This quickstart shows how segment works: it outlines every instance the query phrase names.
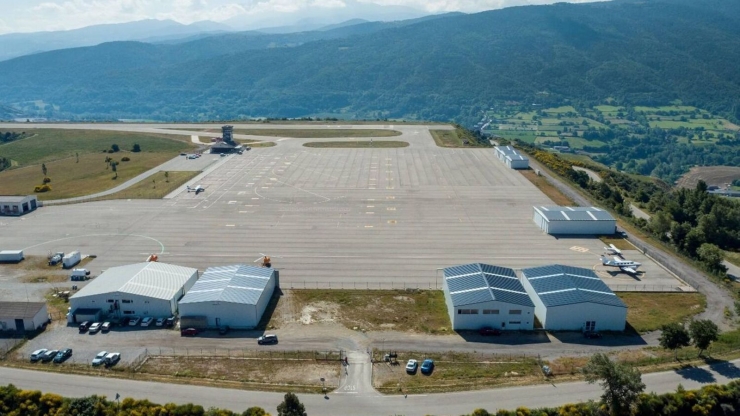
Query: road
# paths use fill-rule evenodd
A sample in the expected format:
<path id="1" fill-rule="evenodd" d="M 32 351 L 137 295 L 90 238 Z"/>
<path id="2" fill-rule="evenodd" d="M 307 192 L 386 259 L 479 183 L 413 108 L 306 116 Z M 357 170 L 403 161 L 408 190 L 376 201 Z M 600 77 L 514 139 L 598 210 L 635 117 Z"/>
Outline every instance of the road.
<path id="1" fill-rule="evenodd" d="M 373 391 L 359 390 L 354 393 L 339 390 L 325 396 L 299 394 L 299 398 L 306 408 L 308 414 L 329 416 L 360 415 L 455 415 L 466 414 L 477 408 L 484 408 L 491 412 L 501 409 L 514 409 L 520 406 L 532 408 L 560 405 L 599 398 L 601 392 L 600 387 L 582 382 L 571 382 L 468 392 L 442 394 L 399 396 L 383 396 Z M 197 403 L 207 408 L 213 406 L 240 412 L 251 406 L 259 406 L 272 413 L 282 399 L 283 394 L 151 382 L 60 374 L 0 367 L 0 379 L 21 388 L 55 393 L 70 397 L 78 397 L 96 394 L 113 398 L 117 393 L 124 397 L 149 400 L 156 403 Z M 740 377 L 739 360 L 699 367 L 694 367 L 682 370 L 647 374 L 642 378 L 648 392 L 663 393 L 674 391 L 680 383 L 687 389 L 695 389 L 707 384 L 717 383 L 723 384 Z M 350 356 L 350 369 L 354 365 Z"/>
<path id="2" fill-rule="evenodd" d="M 716 323 L 724 330 L 732 328 L 726 321 L 724 313 L 725 307 L 734 310 L 734 301 L 730 294 L 718 286 L 703 273 L 692 267 L 688 267 L 675 257 L 635 236 L 630 233 L 629 241 L 641 249 L 654 260 L 671 270 L 680 270 L 682 279 L 707 297 L 707 309 L 697 318 L 711 320 Z M 558 178 L 553 175 L 536 162 L 530 159 L 530 165 L 536 169 L 540 169 L 541 174 L 565 195 L 581 206 L 592 206 L 593 202 L 588 200 Z"/>

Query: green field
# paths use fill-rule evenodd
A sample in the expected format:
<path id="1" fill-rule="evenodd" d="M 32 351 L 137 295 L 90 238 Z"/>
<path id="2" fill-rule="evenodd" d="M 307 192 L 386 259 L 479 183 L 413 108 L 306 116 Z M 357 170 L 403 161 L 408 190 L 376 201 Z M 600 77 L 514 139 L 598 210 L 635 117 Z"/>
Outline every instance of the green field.
<path id="1" fill-rule="evenodd" d="M 642 333 L 659 329 L 663 325 L 676 322 L 684 322 L 692 316 L 704 311 L 706 307 L 706 297 L 699 293 L 628 293 L 622 292 L 617 294 L 628 307 L 627 323 L 637 332 Z"/>
<path id="2" fill-rule="evenodd" d="M 400 148 L 409 146 L 409 142 L 398 141 L 376 140 L 374 141 L 343 141 L 321 142 L 309 142 L 304 144 L 305 147 L 318 148 Z"/>

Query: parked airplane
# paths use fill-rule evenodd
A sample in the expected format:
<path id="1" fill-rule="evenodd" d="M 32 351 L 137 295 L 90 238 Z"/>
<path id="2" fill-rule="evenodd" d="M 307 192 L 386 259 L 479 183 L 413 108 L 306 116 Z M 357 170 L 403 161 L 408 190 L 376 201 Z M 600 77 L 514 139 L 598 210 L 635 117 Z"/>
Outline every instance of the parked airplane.
<path id="1" fill-rule="evenodd" d="M 192 188 L 189 186 L 186 187 L 188 192 L 195 192 L 196 196 L 197 195 L 201 192 L 205 192 L 205 188 L 200 185 L 198 185 Z"/>
<path id="2" fill-rule="evenodd" d="M 637 274 L 637 270 L 641 265 L 641 263 L 621 259 L 615 256 L 613 260 L 609 260 L 607 257 L 601 256 L 602 263 L 604 266 L 617 267 L 622 271 L 631 274 Z"/>
<path id="3" fill-rule="evenodd" d="M 621 250 L 614 246 L 614 244 L 610 244 L 608 247 L 604 247 L 604 251 L 605 250 L 610 254 L 616 255 L 623 259 L 624 259 Z"/>

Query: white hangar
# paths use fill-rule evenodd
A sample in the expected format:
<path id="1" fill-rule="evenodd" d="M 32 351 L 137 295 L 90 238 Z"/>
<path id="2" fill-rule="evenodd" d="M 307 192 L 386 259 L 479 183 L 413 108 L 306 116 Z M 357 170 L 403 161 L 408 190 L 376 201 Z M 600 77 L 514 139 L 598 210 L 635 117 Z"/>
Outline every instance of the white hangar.
<path id="1" fill-rule="evenodd" d="M 71 315 L 67 318 L 71 322 L 78 322 L 95 317 L 99 319 L 105 317 L 168 317 L 177 313 L 177 301 L 191 288 L 198 278 L 197 269 L 155 262 L 146 262 L 110 268 L 90 282 L 70 298 Z"/>
<path id="2" fill-rule="evenodd" d="M 550 206 L 533 206 L 534 213 L 533 220 L 544 232 L 554 235 L 613 235 L 616 231 L 616 221 L 614 217 L 606 211 L 595 207 L 572 207 Z"/>
<path id="3" fill-rule="evenodd" d="M 522 283 L 535 305 L 535 314 L 545 330 L 613 331 L 623 331 L 626 325 L 627 307 L 591 269 L 557 265 L 522 269 Z"/>
<path id="4" fill-rule="evenodd" d="M 476 330 L 486 327 L 505 330 L 532 330 L 534 325 L 534 304 L 513 270 L 508 268 L 476 263 L 472 264 L 450 267 L 444 269 L 443 289 L 453 330 Z"/>
<path id="5" fill-rule="evenodd" d="M 497 157 L 511 169 L 529 169 L 529 159 L 511 146 L 496 146 L 495 150 Z"/>
<path id="6" fill-rule="evenodd" d="M 272 297 L 276 284 L 276 274 L 275 269 L 242 265 L 226 266 L 208 268 L 195 284 L 179 302 L 180 315 L 183 322 L 202 322 L 205 327 L 225 327 L 241 329 L 251 329 L 257 326 Z"/>

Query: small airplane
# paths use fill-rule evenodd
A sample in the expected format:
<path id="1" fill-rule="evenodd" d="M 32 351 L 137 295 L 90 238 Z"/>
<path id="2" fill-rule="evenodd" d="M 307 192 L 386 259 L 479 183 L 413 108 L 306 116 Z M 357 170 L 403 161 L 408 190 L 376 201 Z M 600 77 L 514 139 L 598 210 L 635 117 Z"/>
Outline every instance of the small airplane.
<path id="1" fill-rule="evenodd" d="M 188 193 L 193 192 L 197 195 L 201 192 L 205 192 L 205 188 L 200 185 L 198 185 L 196 186 L 191 188 L 190 186 L 186 186 L 187 191 Z"/>
<path id="2" fill-rule="evenodd" d="M 615 256 L 613 260 L 609 260 L 609 259 L 601 255 L 602 264 L 603 266 L 618 267 L 622 271 L 633 275 L 637 274 L 637 270 L 642 264 L 637 262 L 626 260 L 621 259 Z"/>
<path id="3" fill-rule="evenodd" d="M 621 250 L 614 246 L 614 244 L 610 244 L 608 247 L 604 247 L 604 251 L 605 250 L 610 254 L 616 255 L 623 259 L 624 259 L 623 255 Z"/>

